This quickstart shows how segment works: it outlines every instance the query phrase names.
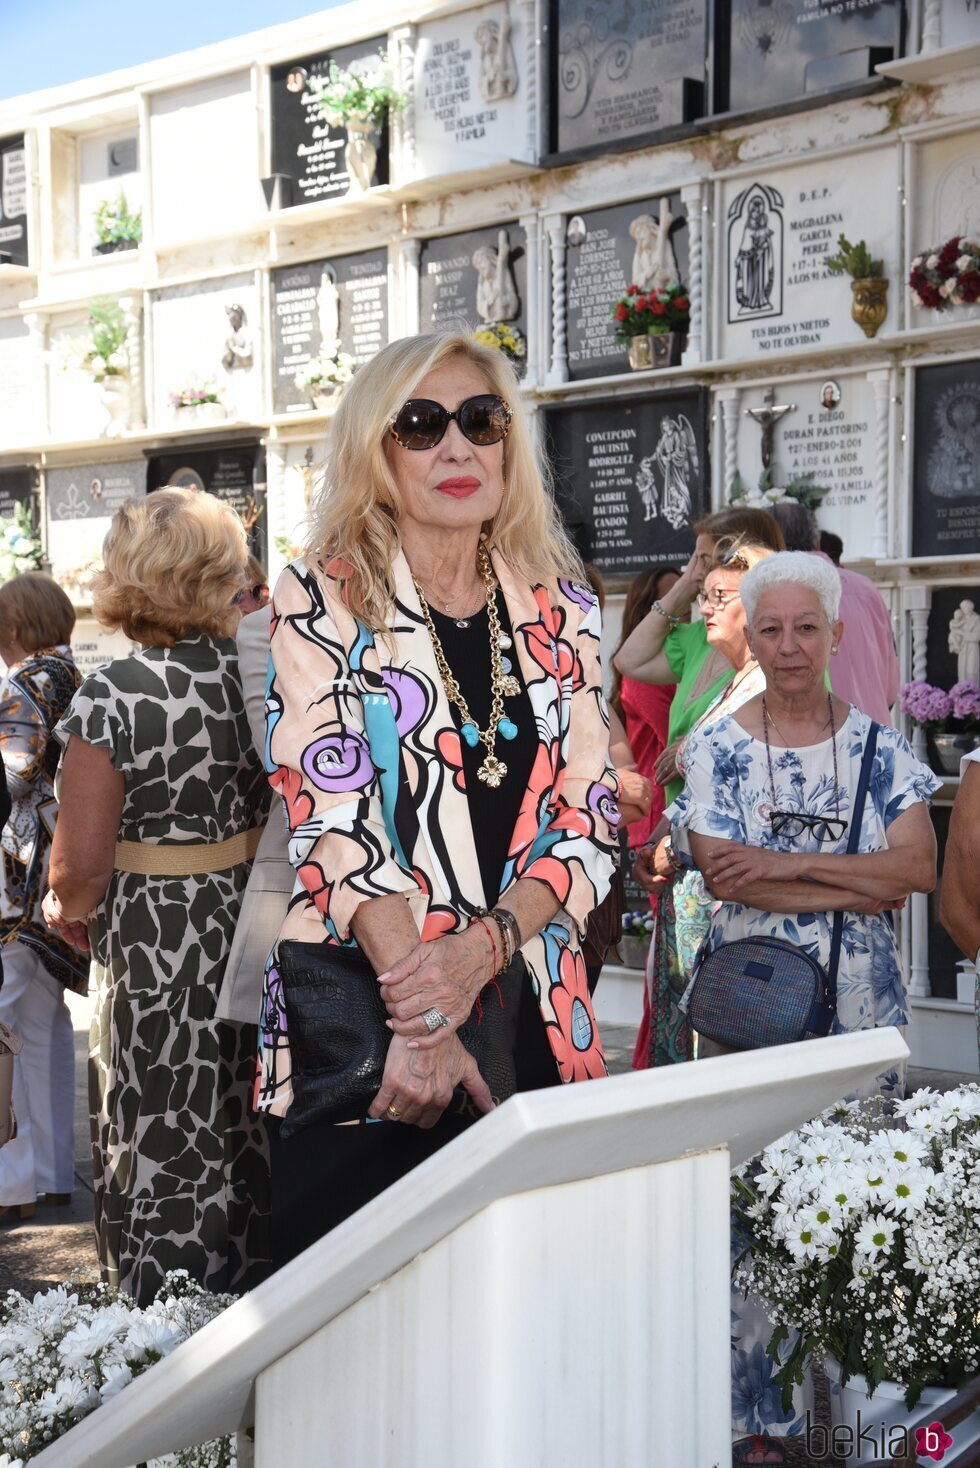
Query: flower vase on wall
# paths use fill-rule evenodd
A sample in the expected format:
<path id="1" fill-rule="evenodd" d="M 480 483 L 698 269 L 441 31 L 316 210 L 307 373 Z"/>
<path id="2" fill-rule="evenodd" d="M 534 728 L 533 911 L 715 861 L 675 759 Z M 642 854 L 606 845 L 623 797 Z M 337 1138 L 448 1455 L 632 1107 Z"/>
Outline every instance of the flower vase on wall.
<path id="1" fill-rule="evenodd" d="M 102 436 L 111 438 L 121 436 L 128 426 L 129 410 L 129 383 L 126 377 L 118 375 L 104 377 L 99 384 L 99 390 L 101 401 L 108 414 L 108 419 L 102 430 Z"/>
<path id="2" fill-rule="evenodd" d="M 377 159 L 377 145 L 379 130 L 375 123 L 349 119 L 344 123 L 348 136 L 345 151 L 345 159 L 349 176 L 349 192 L 354 194 L 366 191 L 373 186 Z"/>

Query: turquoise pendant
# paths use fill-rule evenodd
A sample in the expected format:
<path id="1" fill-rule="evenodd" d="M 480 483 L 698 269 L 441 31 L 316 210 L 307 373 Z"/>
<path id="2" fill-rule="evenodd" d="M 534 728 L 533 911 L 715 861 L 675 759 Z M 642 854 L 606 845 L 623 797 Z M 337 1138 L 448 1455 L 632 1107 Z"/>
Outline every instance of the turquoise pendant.
<path id="1" fill-rule="evenodd" d="M 510 741 L 514 739 L 518 732 L 518 727 L 513 721 L 508 718 L 503 718 L 498 722 L 497 731 L 503 739 Z"/>
<path id="2" fill-rule="evenodd" d="M 479 731 L 477 727 L 473 722 L 463 724 L 460 731 L 463 738 L 470 748 L 476 747 L 479 741 Z"/>

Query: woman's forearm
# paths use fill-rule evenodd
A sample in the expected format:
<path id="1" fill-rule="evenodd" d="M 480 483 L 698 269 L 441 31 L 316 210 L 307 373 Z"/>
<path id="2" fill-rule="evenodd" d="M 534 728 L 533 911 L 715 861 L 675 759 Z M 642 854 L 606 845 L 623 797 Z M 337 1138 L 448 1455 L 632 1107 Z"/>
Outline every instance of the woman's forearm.
<path id="1" fill-rule="evenodd" d="M 352 915 L 350 925 L 353 935 L 377 973 L 384 972 L 419 945 L 420 936 L 407 899 L 403 894 L 395 893 L 362 901 Z"/>
<path id="2" fill-rule="evenodd" d="M 560 908 L 560 903 L 552 890 L 544 883 L 533 878 L 522 878 L 504 892 L 497 905 L 511 912 L 517 920 L 523 944 L 540 932 L 554 917 Z"/>
<path id="3" fill-rule="evenodd" d="M 69 921 L 83 921 L 98 906 L 105 894 L 112 875 L 112 867 L 104 872 L 81 875 L 76 872 L 70 873 L 53 860 L 49 869 L 48 885 L 54 892 L 65 918 Z"/>
<path id="4" fill-rule="evenodd" d="M 654 673 L 662 672 L 661 663 L 669 667 L 662 652 L 665 641 L 671 629 L 670 620 L 652 609 L 640 622 L 614 655 L 613 662 L 619 673 L 642 682 L 669 682 L 669 678 L 653 677 Z M 674 611 L 666 604 L 670 591 L 664 601 L 666 610 Z"/>
<path id="5" fill-rule="evenodd" d="M 793 858 L 799 876 L 805 874 L 819 880 L 849 888 L 863 896 L 882 901 L 905 899 L 914 892 L 930 892 L 935 882 L 935 869 L 919 851 L 909 845 L 869 853 L 852 855 L 807 854 Z"/>
<path id="6" fill-rule="evenodd" d="M 815 913 L 834 911 L 860 911 L 865 900 L 853 891 L 818 882 L 795 880 L 761 880 L 743 884 L 731 892 L 725 882 L 708 885 L 712 895 L 719 900 L 782 914 Z"/>

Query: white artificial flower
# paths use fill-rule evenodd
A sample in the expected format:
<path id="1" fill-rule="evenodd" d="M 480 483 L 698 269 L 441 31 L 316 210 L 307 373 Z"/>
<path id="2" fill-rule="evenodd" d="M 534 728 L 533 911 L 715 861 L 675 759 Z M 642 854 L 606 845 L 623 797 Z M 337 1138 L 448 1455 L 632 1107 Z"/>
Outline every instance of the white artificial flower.
<path id="1" fill-rule="evenodd" d="M 89 360 L 90 366 L 93 372 L 97 375 L 105 372 L 107 363 L 105 358 L 99 354 L 95 354 Z"/>
<path id="2" fill-rule="evenodd" d="M 939 264 L 939 256 L 936 252 L 928 256 L 925 263 L 928 269 L 935 270 Z"/>
<path id="3" fill-rule="evenodd" d="M 126 354 L 121 351 L 115 351 L 108 357 L 107 362 L 108 366 L 120 371 L 124 369 L 128 366 L 128 359 Z"/>
<path id="4" fill-rule="evenodd" d="M 893 1244 L 898 1228 L 897 1222 L 881 1213 L 870 1215 L 861 1225 L 855 1236 L 855 1249 L 870 1260 L 882 1253 L 889 1252 Z"/>
<path id="5" fill-rule="evenodd" d="M 939 294 L 947 298 L 951 296 L 956 289 L 956 281 L 951 279 L 943 282 L 938 288 Z"/>
<path id="6" fill-rule="evenodd" d="M 923 307 L 923 301 L 919 293 L 913 289 L 911 293 L 913 304 L 917 307 Z"/>
<path id="7" fill-rule="evenodd" d="M 921 268 L 924 262 L 924 256 L 920 254 L 919 256 L 914 257 L 911 263 L 912 270 Z"/>

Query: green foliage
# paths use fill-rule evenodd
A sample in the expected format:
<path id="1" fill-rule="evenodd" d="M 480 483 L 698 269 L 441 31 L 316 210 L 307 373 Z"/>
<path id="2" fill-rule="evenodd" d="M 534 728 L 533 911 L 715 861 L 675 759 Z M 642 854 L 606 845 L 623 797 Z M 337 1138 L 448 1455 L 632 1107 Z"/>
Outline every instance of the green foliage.
<path id="1" fill-rule="evenodd" d="M 87 363 L 99 382 L 105 377 L 124 375 L 128 365 L 126 351 L 127 327 L 122 309 L 116 301 L 108 297 L 99 297 L 89 303 L 89 329 L 91 346 L 86 356 Z"/>
<path id="2" fill-rule="evenodd" d="M 863 239 L 853 245 L 842 232 L 838 239 L 838 254 L 828 256 L 826 261 L 827 267 L 833 274 L 847 274 L 856 279 L 878 278 L 884 275 L 883 260 L 873 259 Z"/>
<path id="3" fill-rule="evenodd" d="M 130 212 L 124 191 L 121 190 L 114 201 L 104 199 L 99 205 L 93 217 L 96 232 L 99 243 L 104 244 L 129 241 L 139 243 L 142 238 L 142 212 L 139 208 L 134 214 Z"/>
<path id="4" fill-rule="evenodd" d="M 390 111 L 403 107 L 406 97 L 394 85 L 387 53 L 382 51 L 380 55 L 383 65 L 382 70 L 374 75 L 363 76 L 352 69 L 342 69 L 334 61 L 330 61 L 327 81 L 320 78 L 309 78 L 307 88 L 326 120 L 336 126 L 351 122 L 381 126 Z"/>

